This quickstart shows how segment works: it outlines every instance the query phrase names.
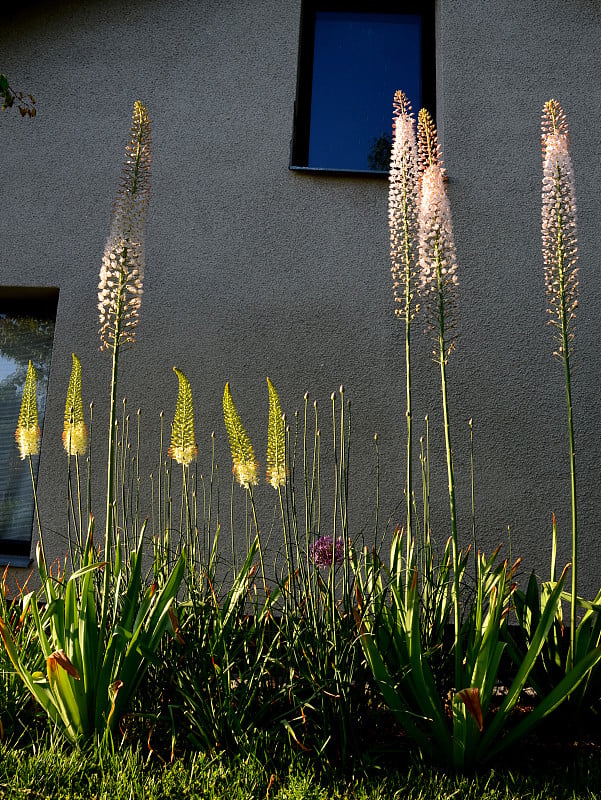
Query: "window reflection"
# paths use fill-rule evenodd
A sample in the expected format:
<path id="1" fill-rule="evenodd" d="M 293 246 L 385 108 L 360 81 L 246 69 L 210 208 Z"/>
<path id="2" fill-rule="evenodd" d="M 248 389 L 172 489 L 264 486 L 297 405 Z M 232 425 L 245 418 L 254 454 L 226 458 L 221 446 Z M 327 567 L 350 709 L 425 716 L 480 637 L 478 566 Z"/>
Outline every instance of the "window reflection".
<path id="1" fill-rule="evenodd" d="M 0 298 L 0 560 L 4 563 L 9 562 L 15 565 L 28 562 L 29 556 L 34 508 L 30 472 L 27 460 L 21 462 L 14 438 L 29 359 L 33 361 L 37 374 L 38 410 L 40 428 L 43 424 L 55 323 L 56 302 L 9 299 Z M 34 458 L 34 471 L 37 472 L 37 458 Z"/>
<path id="2" fill-rule="evenodd" d="M 316 10 L 315 23 L 308 162 L 309 167 L 336 169 L 369 170 L 388 170 L 391 142 L 391 106 L 394 92 L 401 87 L 417 110 L 422 104 L 422 17 L 418 14 L 405 14 L 323 11 Z"/>

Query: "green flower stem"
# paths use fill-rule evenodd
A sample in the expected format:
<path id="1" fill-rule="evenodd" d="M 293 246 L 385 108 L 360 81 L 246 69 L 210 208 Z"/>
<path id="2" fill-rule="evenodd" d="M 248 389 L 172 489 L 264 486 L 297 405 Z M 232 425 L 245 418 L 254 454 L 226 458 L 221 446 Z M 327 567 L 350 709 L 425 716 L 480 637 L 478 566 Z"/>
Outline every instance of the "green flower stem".
<path id="1" fill-rule="evenodd" d="M 577 571 L 577 506 L 576 483 L 575 449 L 571 392 L 570 351 L 570 340 L 568 328 L 569 316 L 566 299 L 566 270 L 564 260 L 565 252 L 563 228 L 563 217 L 560 203 L 557 205 L 557 254 L 560 306 L 561 346 L 561 355 L 563 356 L 568 420 L 571 478 L 572 545 L 572 563 L 570 613 L 570 642 L 569 665 L 571 670 L 574 666 L 576 627 Z M 556 196 L 561 197 L 560 172 L 558 166 L 555 181 Z"/>
<path id="2" fill-rule="evenodd" d="M 407 310 L 406 316 L 405 339 L 406 380 L 406 412 L 407 428 L 406 491 L 407 506 L 406 551 L 405 601 L 409 590 L 410 558 L 412 531 L 412 417 L 411 390 L 410 353 L 410 318 Z M 406 301 L 408 310 L 409 298 L 409 283 L 407 279 L 406 290 Z"/>
<path id="3" fill-rule="evenodd" d="M 71 482 L 71 456 L 69 453 L 67 456 L 67 534 L 67 540 L 69 551 L 69 555 L 73 571 L 76 569 L 74 557 L 71 530 L 71 516 L 73 508 L 73 502 Z M 77 530 L 76 532 L 76 538 L 77 536 Z"/>
<path id="4" fill-rule="evenodd" d="M 462 661 L 459 643 L 460 631 L 459 590 L 458 549 L 454 479 L 454 477 L 448 408 L 446 377 L 446 362 L 443 355 L 440 362 L 441 370 L 441 379 L 447 463 L 452 539 L 453 581 L 454 609 L 455 648 L 455 687 L 459 689 Z M 444 339 L 442 335 L 439 340 L 441 347 L 441 354 L 444 354 Z"/>
<path id="5" fill-rule="evenodd" d="M 260 534 L 252 488 L 252 484 L 249 484 L 248 489 L 248 493 L 251 503 L 252 515 L 254 523 L 257 540 L 262 579 L 266 600 L 268 596 L 265 573 L 264 560 Z"/>
<path id="6" fill-rule="evenodd" d="M 470 466 L 471 488 L 471 508 L 472 530 L 472 541 L 474 564 L 474 573 L 477 577 L 478 569 L 477 541 L 476 532 L 475 498 L 474 456 L 473 429 L 473 421 L 471 418 L 468 423 L 470 431 Z"/>
<path id="7" fill-rule="evenodd" d="M 407 431 L 406 492 L 407 496 L 406 561 L 405 600 L 409 589 L 410 559 L 412 531 L 412 517 L 413 481 L 412 470 L 412 413 L 411 390 L 410 346 L 411 336 L 411 316 L 410 312 L 411 294 L 411 260 L 409 226 L 409 206 L 407 194 L 407 182 L 403 179 L 403 213 L 404 235 L 405 281 L 405 349 L 406 379 L 406 409 Z"/>
<path id="8" fill-rule="evenodd" d="M 451 522 L 452 544 L 454 626 L 455 686 L 456 690 L 460 689 L 462 666 L 462 656 L 460 648 L 460 618 L 459 593 L 458 545 L 453 460 L 449 419 L 446 374 L 445 316 L 443 287 L 442 262 L 438 241 L 436 241 L 436 265 L 438 296 L 438 317 L 439 325 L 438 338 L 444 423 Z"/>
<path id="9" fill-rule="evenodd" d="M 86 499 L 87 505 L 87 524 L 89 523 L 91 512 L 91 503 L 92 467 L 91 468 L 92 463 L 93 433 L 93 402 L 91 402 L 89 407 L 90 411 L 89 440 L 89 447 L 87 459 Z"/>
<path id="10" fill-rule="evenodd" d="M 106 510 L 105 549 L 104 557 L 105 561 L 101 613 L 101 622 L 100 631 L 104 632 L 107 618 L 109 593 L 112 569 L 113 521 L 114 508 L 113 503 L 115 475 L 115 461 L 114 457 L 115 441 L 115 430 L 118 366 L 124 294 L 126 282 L 125 268 L 122 265 L 119 275 L 118 298 L 117 308 L 115 316 L 115 328 L 113 336 L 110 410 L 109 421 Z M 127 261 L 127 247 L 123 251 L 124 260 Z"/>
<path id="11" fill-rule="evenodd" d="M 46 559 L 40 518 L 36 487 L 35 482 L 32 461 L 32 456 L 28 455 L 28 459 L 34 499 L 34 504 L 39 537 L 41 555 L 44 565 L 46 565 Z"/>
<path id="12" fill-rule="evenodd" d="M 76 476 L 78 496 L 78 506 L 79 528 L 79 546 L 80 552 L 83 552 L 83 528 L 82 523 L 83 519 L 82 512 L 81 481 L 79 462 L 79 457 L 76 453 L 75 457 L 76 465 Z"/>
<path id="13" fill-rule="evenodd" d="M 568 320 L 564 279 L 561 217 L 559 219 L 558 246 L 561 304 L 561 331 L 568 419 L 571 478 L 572 545 L 571 597 L 570 608 L 570 670 L 574 667 L 576 624 L 577 574 L 577 508 L 575 446 L 573 420 L 573 411 L 571 395 L 571 379 L 569 349 Z"/>
<path id="14" fill-rule="evenodd" d="M 577 514 L 576 481 L 575 450 L 571 394 L 571 387 L 569 361 L 569 357 L 566 351 L 565 364 L 566 388 L 570 449 L 572 525 L 572 562 L 571 585 L 570 630 L 570 668 L 573 668 L 574 664 L 576 625 L 577 572 Z"/>

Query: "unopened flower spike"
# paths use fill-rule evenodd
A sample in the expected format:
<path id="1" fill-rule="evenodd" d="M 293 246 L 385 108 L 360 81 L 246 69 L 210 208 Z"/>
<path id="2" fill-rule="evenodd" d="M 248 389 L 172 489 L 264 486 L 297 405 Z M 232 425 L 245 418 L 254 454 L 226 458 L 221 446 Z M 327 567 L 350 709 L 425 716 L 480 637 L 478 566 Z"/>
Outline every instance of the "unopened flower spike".
<path id="1" fill-rule="evenodd" d="M 433 354 L 436 361 L 442 360 L 446 361 L 454 345 L 454 334 L 456 306 L 457 268 L 449 199 L 446 190 L 442 154 L 434 124 L 428 112 L 422 108 L 418 120 L 418 145 L 421 174 L 421 195 L 419 215 L 419 253 L 422 297 L 427 324 L 434 336 L 435 344 Z"/>
<path id="2" fill-rule="evenodd" d="M 228 382 L 225 387 L 223 399 L 224 421 L 229 440 L 233 464 L 233 473 L 241 486 L 248 489 L 252 486 L 258 484 L 258 467 L 251 442 L 235 407 Z"/>
<path id="3" fill-rule="evenodd" d="M 125 161 L 111 220 L 110 232 L 105 247 L 99 281 L 98 305 L 102 348 L 114 347 L 126 342 L 133 342 L 141 303 L 144 266 L 144 254 L 143 245 L 146 214 L 149 200 L 151 151 L 150 124 L 145 106 L 137 100 L 134 106 L 129 142 L 126 149 Z"/>
<path id="4" fill-rule="evenodd" d="M 541 127 L 541 139 L 543 159 L 542 204 L 542 246 L 550 323 L 555 328 L 557 343 L 556 355 L 562 358 L 571 347 L 574 335 L 573 326 L 578 300 L 578 267 L 577 228 L 574 173 L 570 151 L 570 143 L 566 117 L 557 100 L 549 100 L 543 107 Z"/>
<path id="5" fill-rule="evenodd" d="M 175 367 L 173 369 L 179 380 L 179 388 L 175 415 L 172 427 L 171 445 L 168 451 L 168 456 L 174 459 L 177 463 L 188 466 L 197 455 L 198 449 L 195 440 L 193 398 L 189 381 L 182 371 Z"/>
<path id="6" fill-rule="evenodd" d="M 419 110 L 418 119 L 418 156 L 420 175 L 422 175 L 427 168 L 437 164 L 440 168 L 444 179 L 446 179 L 446 173 L 442 156 L 442 150 L 439 141 L 435 124 L 430 113 L 424 108 Z"/>
<path id="7" fill-rule="evenodd" d="M 38 422 L 37 395 L 37 386 L 36 371 L 31 360 L 28 365 L 17 429 L 15 433 L 15 438 L 19 451 L 21 460 L 39 453 L 39 445 L 41 433 Z"/>
<path id="8" fill-rule="evenodd" d="M 81 363 L 76 355 L 72 354 L 73 365 L 68 388 L 64 416 L 63 445 L 68 455 L 74 456 L 86 454 L 88 441 L 88 431 L 84 420 L 81 379 Z"/>
<path id="9" fill-rule="evenodd" d="M 397 91 L 394 96 L 393 109 L 393 141 L 390 166 L 389 181 L 388 210 L 390 241 L 391 267 L 394 296 L 396 304 L 395 313 L 403 319 L 412 319 L 418 309 L 413 302 L 416 291 L 419 188 L 418 153 L 414 116 L 410 102 L 402 91 Z"/>
<path id="10" fill-rule="evenodd" d="M 267 378 L 269 397 L 268 440 L 266 464 L 266 472 L 267 480 L 274 489 L 285 485 L 287 473 L 285 455 L 285 425 L 281 406 L 278 394 L 268 376 Z"/>

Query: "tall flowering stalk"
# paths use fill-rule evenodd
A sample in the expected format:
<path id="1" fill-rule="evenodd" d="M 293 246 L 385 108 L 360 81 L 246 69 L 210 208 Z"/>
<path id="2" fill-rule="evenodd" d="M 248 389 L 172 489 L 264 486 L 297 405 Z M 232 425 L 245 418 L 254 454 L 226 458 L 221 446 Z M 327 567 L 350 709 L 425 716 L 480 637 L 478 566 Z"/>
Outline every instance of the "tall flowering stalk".
<path id="1" fill-rule="evenodd" d="M 406 495 L 407 505 L 406 528 L 407 557 L 406 570 L 406 592 L 410 573 L 409 560 L 413 526 L 412 521 L 413 495 L 412 486 L 412 420 L 410 351 L 411 323 L 418 309 L 416 301 L 418 268 L 417 255 L 419 192 L 418 152 L 415 128 L 415 121 L 410 102 L 402 91 L 397 91 L 394 96 L 393 111 L 393 143 L 391 157 L 389 180 L 388 211 L 390 243 L 391 269 L 395 302 L 395 314 L 405 322 L 406 418 L 407 424 L 406 471 Z"/>
<path id="2" fill-rule="evenodd" d="M 80 554 L 83 554 L 83 540 L 81 491 L 79 461 L 79 456 L 86 454 L 88 443 L 88 431 L 84 420 L 81 377 L 81 362 L 73 352 L 72 357 L 73 363 L 67 393 L 64 416 L 63 444 L 68 457 L 68 501 L 67 516 L 69 545 L 71 546 L 70 526 L 71 512 L 74 516 L 71 480 L 71 457 L 75 456 L 78 499 L 79 529 L 76 533 Z"/>
<path id="3" fill-rule="evenodd" d="M 146 108 L 139 100 L 134 105 L 129 142 L 126 148 L 124 165 L 111 220 L 110 232 L 105 247 L 99 281 L 98 305 L 100 324 L 101 348 L 112 351 L 112 369 L 108 448 L 105 561 L 111 563 L 113 536 L 113 510 L 115 475 L 114 450 L 118 364 L 120 347 L 124 344 L 134 342 L 141 300 L 144 264 L 143 238 L 149 198 L 151 149 L 150 124 Z M 110 576 L 110 569 L 105 569 L 102 619 L 104 624 Z"/>
<path id="4" fill-rule="evenodd" d="M 268 436 L 266 463 L 266 474 L 267 482 L 275 489 L 281 491 L 281 487 L 285 486 L 287 474 L 286 461 L 285 432 L 285 423 L 279 396 L 271 380 L 267 377 L 269 397 Z"/>
<path id="5" fill-rule="evenodd" d="M 428 326 L 432 333 L 434 342 L 433 354 L 434 362 L 440 365 L 452 538 L 453 587 L 455 640 L 455 686 L 459 686 L 462 663 L 460 648 L 459 563 L 453 461 L 448 406 L 446 367 L 449 356 L 454 346 L 456 311 L 457 265 L 449 202 L 444 181 L 445 173 L 435 125 L 430 115 L 425 109 L 421 109 L 418 116 L 418 148 L 421 179 L 421 194 L 419 216 L 419 255 L 421 275 L 421 293 Z"/>
<path id="6" fill-rule="evenodd" d="M 193 397 L 189 381 L 185 374 L 176 367 L 172 368 L 178 379 L 179 387 L 175 413 L 171 431 L 171 444 L 168 451 L 168 455 L 185 468 L 189 466 L 199 453 L 195 438 Z"/>
<path id="7" fill-rule="evenodd" d="M 45 562 L 42 534 L 34 475 L 32 457 L 39 454 L 39 449 L 41 434 L 38 419 L 37 392 L 37 376 L 35 368 L 31 360 L 29 360 L 17 428 L 15 434 L 15 438 L 21 460 L 28 460 L 32 485 L 36 518 L 38 527 L 41 555 Z"/>
<path id="8" fill-rule="evenodd" d="M 180 530 L 183 530 L 183 518 L 185 513 L 185 526 L 188 552 L 194 553 L 193 525 L 189 495 L 189 468 L 199 452 L 195 438 L 194 413 L 193 396 L 188 377 L 174 365 L 173 370 L 178 379 L 178 394 L 175 414 L 171 429 L 171 442 L 167 455 L 182 466 L 182 500 L 180 514 Z"/>
<path id="9" fill-rule="evenodd" d="M 576 625 L 577 571 L 577 514 L 576 475 L 570 363 L 574 331 L 575 312 L 578 304 L 578 288 L 576 208 L 573 167 L 570 152 L 568 127 L 564 112 L 556 100 L 550 100 L 543 106 L 541 128 L 543 164 L 542 197 L 542 249 L 548 302 L 549 324 L 553 325 L 557 346 L 554 354 L 563 362 L 568 416 L 571 477 L 572 532 L 572 571 L 570 621 L 570 668 L 574 665 Z"/>
<path id="10" fill-rule="evenodd" d="M 253 487 L 259 483 L 258 470 L 258 463 L 255 457 L 253 446 L 234 403 L 228 381 L 224 389 L 223 402 L 224 421 L 229 441 L 232 458 L 232 470 L 235 477 L 240 486 L 248 491 L 254 523 L 264 588 L 266 589 L 265 569 L 260 535 L 254 502 Z"/>

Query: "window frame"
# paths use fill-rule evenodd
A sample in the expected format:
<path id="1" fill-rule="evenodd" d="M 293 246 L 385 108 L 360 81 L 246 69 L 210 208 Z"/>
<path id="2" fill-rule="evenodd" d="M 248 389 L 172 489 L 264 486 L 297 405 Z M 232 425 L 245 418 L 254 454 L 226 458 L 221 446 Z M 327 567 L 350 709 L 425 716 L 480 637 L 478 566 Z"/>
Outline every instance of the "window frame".
<path id="1" fill-rule="evenodd" d="M 435 120 L 436 81 L 434 0 L 362 0 L 302 0 L 300 20 L 296 94 L 294 105 L 293 132 L 290 149 L 289 169 L 293 171 L 326 174 L 388 176 L 389 170 L 366 170 L 308 166 L 309 152 L 316 12 L 412 14 L 421 16 L 421 59 L 422 105 L 428 109 Z M 393 97 L 389 100 L 391 121 Z"/>
<path id="2" fill-rule="evenodd" d="M 50 374 L 54 347 L 54 339 L 56 332 L 56 326 L 59 295 L 59 289 L 55 287 L 28 287 L 0 286 L 0 308 L 10 305 L 16 314 L 20 314 L 24 316 L 37 316 L 53 320 L 55 327 L 48 370 Z M 0 537 L 0 566 L 9 566 L 15 568 L 26 568 L 32 565 L 31 548 L 33 539 L 35 508 L 32 495 L 31 516 L 31 530 L 28 540 L 16 537 Z M 41 426 L 40 453 L 34 461 L 34 474 L 36 483 L 43 440 L 43 430 L 46 411 Z M 45 409 L 47 408 L 48 393 L 46 390 Z M 19 419 L 15 419 L 14 426 L 16 430 Z M 13 440 L 12 445 L 17 448 Z"/>

